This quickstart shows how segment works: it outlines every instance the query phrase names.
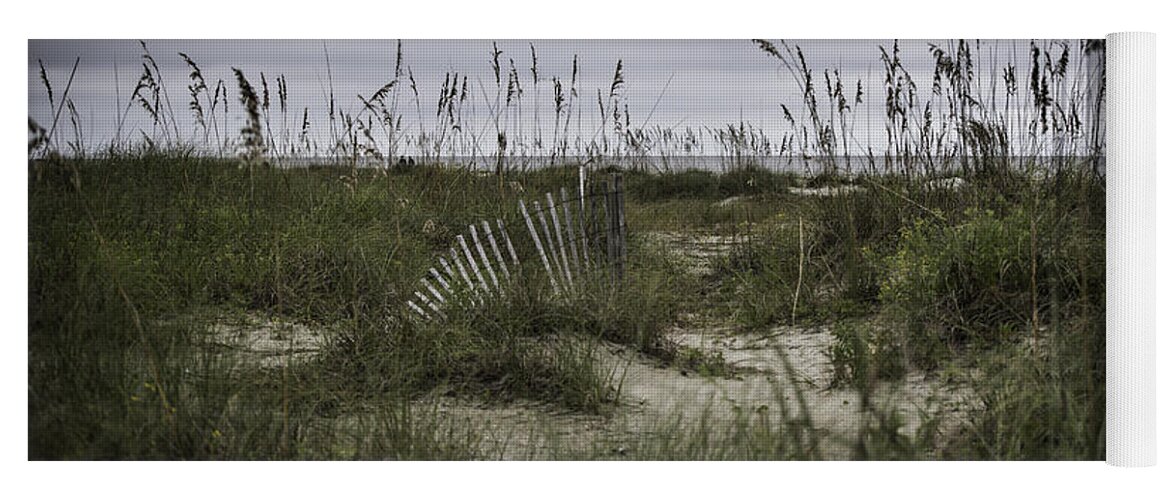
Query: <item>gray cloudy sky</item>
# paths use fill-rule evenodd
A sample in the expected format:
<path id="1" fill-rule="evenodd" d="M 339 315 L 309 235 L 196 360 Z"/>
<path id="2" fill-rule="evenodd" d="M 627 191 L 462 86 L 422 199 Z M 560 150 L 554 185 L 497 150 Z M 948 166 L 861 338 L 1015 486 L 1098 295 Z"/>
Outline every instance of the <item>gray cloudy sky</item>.
<path id="1" fill-rule="evenodd" d="M 525 93 L 525 129 L 532 130 L 532 100 L 536 93 L 544 125 L 552 122 L 552 77 L 558 77 L 568 86 L 574 54 L 580 58 L 579 89 L 587 131 L 598 121 L 596 89 L 608 92 L 617 59 L 623 59 L 626 93 L 632 123 L 680 128 L 718 127 L 743 120 L 757 126 L 776 140 L 787 130 L 779 107 L 783 103 L 795 110 L 801 107 L 800 89 L 780 65 L 748 40 L 532 40 L 537 52 L 539 80 L 536 92 L 531 88 L 529 40 L 499 40 L 503 61 L 514 59 Z M 183 134 L 192 133 L 195 122 L 187 108 L 188 69 L 177 53 L 184 52 L 199 64 L 211 87 L 218 78 L 231 85 L 231 130 L 238 130 L 241 111 L 230 67 L 242 68 L 258 89 L 262 71 L 271 83 L 282 73 L 288 80 L 290 113 L 298 117 L 307 106 L 316 134 L 326 134 L 328 81 L 324 47 L 329 51 L 335 92 L 340 108 L 356 114 L 362 106 L 355 95 L 367 96 L 393 78 L 396 40 L 147 40 L 147 46 L 158 62 Z M 142 69 L 141 49 L 136 40 L 30 40 L 28 58 L 29 116 L 47 128 L 53 119 L 39 74 L 38 59 L 43 61 L 58 98 L 64 89 L 75 57 L 82 59 L 70 96 L 78 107 L 90 145 L 109 140 Z M 418 83 L 424 128 L 433 123 L 439 91 L 448 71 L 468 75 L 474 100 L 464 117 L 481 128 L 489 121 L 484 94 L 495 95 L 490 40 L 403 40 L 404 65 L 410 67 Z M 878 46 L 891 47 L 892 40 L 790 40 L 802 48 L 819 83 L 821 69 L 839 69 L 844 82 L 852 90 L 861 79 L 867 96 L 854 125 L 860 140 L 883 141 L 883 72 Z M 1000 68 L 1015 61 L 1022 82 L 1027 68 L 1029 40 L 981 41 L 978 63 L 989 70 L 983 81 L 999 79 Z M 924 92 L 929 92 L 933 63 L 928 43 L 948 45 L 950 41 L 900 40 L 902 61 Z M 125 130 L 150 129 L 144 110 L 130 109 Z M 412 102 L 403 123 L 418 126 Z"/>

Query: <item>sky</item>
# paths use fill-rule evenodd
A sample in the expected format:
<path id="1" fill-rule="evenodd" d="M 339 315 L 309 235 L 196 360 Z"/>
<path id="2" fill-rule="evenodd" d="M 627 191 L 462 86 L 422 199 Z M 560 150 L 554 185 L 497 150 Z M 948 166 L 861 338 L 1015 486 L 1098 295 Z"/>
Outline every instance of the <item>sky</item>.
<path id="1" fill-rule="evenodd" d="M 584 137 L 596 138 L 600 129 L 597 90 L 608 96 L 617 61 L 622 61 L 625 84 L 622 93 L 632 126 L 663 127 L 678 131 L 748 122 L 777 142 L 790 128 L 783 118 L 782 103 L 795 112 L 801 109 L 801 89 L 779 63 L 748 40 L 497 40 L 505 72 L 510 59 L 515 63 L 523 91 L 521 130 L 526 134 L 549 138 L 554 119 L 553 78 L 560 79 L 567 93 L 575 54 L 579 60 L 578 85 Z M 328 135 L 328 97 L 331 81 L 339 110 L 355 114 L 363 108 L 357 96 L 368 96 L 394 78 L 397 40 L 145 40 L 147 47 L 157 63 L 182 135 L 196 142 L 202 139 L 188 104 L 189 69 L 179 55 L 182 51 L 199 65 L 210 87 L 223 78 L 231 94 L 226 132 L 233 136 L 244 122 L 232 68 L 240 68 L 259 91 L 262 72 L 271 86 L 275 101 L 275 78 L 282 74 L 288 82 L 290 128 L 296 129 L 306 108 L 315 137 L 323 142 Z M 75 59 L 81 58 L 69 95 L 77 108 L 86 142 L 91 148 L 114 138 L 119 116 L 126 115 L 122 136 L 151 135 L 151 123 L 145 110 L 127 104 L 143 67 L 142 49 L 137 40 L 30 40 L 28 47 L 28 116 L 47 129 L 55 119 L 39 73 L 42 62 L 57 98 L 64 93 Z M 492 40 L 402 40 L 403 64 L 414 76 L 419 94 L 419 109 L 405 86 L 401 91 L 400 112 L 407 130 L 435 131 L 435 109 L 446 74 L 455 72 L 468 77 L 470 102 L 464 109 L 464 120 L 482 141 L 495 145 L 490 109 L 498 92 L 491 64 Z M 885 144 L 883 72 L 879 46 L 890 49 L 894 40 L 788 40 L 789 45 L 800 46 L 821 89 L 822 70 L 838 70 L 850 96 L 861 80 L 865 98 L 852 117 L 857 150 L 865 143 Z M 977 76 L 986 93 L 1001 80 L 1003 66 L 1014 63 L 1023 82 L 1028 66 L 1029 40 L 983 40 L 976 55 L 983 74 Z M 955 46 L 950 40 L 899 40 L 901 60 L 923 92 L 929 92 L 934 63 L 930 45 Z M 530 44 L 536 50 L 538 79 L 535 89 L 532 84 Z M 59 129 L 67 127 L 64 117 L 57 119 Z M 1078 41 L 1070 41 L 1076 55 Z"/>

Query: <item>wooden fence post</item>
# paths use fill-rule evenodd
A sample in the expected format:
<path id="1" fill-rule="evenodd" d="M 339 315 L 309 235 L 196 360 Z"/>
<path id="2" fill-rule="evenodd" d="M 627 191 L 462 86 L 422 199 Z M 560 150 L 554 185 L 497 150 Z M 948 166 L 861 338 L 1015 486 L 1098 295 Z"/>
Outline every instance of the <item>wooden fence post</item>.
<path id="1" fill-rule="evenodd" d="M 575 235 L 572 213 L 572 204 L 567 194 L 567 191 L 563 186 L 560 191 L 561 197 L 561 201 L 565 214 L 565 227 L 574 264 L 580 274 L 582 268 L 578 248 L 579 244 Z"/>
<path id="2" fill-rule="evenodd" d="M 614 257 L 613 224 L 612 195 L 609 181 L 603 181 L 602 185 L 603 199 L 602 205 L 605 224 L 605 253 L 607 265 L 612 265 Z"/>
<path id="3" fill-rule="evenodd" d="M 589 198 L 588 211 L 589 218 L 587 226 L 587 244 L 595 253 L 597 261 L 596 263 L 601 262 L 602 256 L 600 252 L 600 246 L 598 243 L 598 224 L 599 220 L 598 213 L 597 190 L 595 184 L 590 184 L 588 187 Z"/>
<path id="4" fill-rule="evenodd" d="M 589 240 L 587 231 L 588 221 L 588 211 L 586 205 L 586 200 L 583 188 L 581 197 L 578 205 L 579 209 L 578 226 L 577 231 L 580 236 L 579 240 L 581 248 L 582 267 L 589 268 L 590 264 L 588 252 Z"/>
<path id="5" fill-rule="evenodd" d="M 627 253 L 626 226 L 624 204 L 624 191 L 622 175 L 619 173 L 614 175 L 614 180 L 617 236 L 616 268 L 619 280 L 624 276 L 625 261 Z"/>

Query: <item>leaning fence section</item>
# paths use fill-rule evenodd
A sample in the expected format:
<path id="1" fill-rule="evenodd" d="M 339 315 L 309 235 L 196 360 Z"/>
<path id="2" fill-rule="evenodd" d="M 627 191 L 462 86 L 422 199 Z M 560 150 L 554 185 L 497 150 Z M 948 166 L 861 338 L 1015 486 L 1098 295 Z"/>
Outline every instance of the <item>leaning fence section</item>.
<path id="1" fill-rule="evenodd" d="M 527 268 L 543 270 L 555 295 L 573 290 L 582 280 L 598 271 L 605 271 L 615 278 L 612 283 L 619 284 L 626 271 L 627 237 L 623 181 L 620 173 L 596 182 L 591 182 L 575 192 L 564 188 L 529 201 L 518 200 L 517 216 L 510 225 L 500 218 L 469 225 L 466 232 L 458 235 L 446 252 L 438 256 L 406 303 L 414 317 L 422 319 L 443 318 L 445 306 L 460 301 L 482 302 L 487 296 L 503 293 L 504 287 L 524 273 L 526 259 L 536 259 L 540 262 Z M 532 248 L 534 252 L 524 252 L 520 244 Z"/>

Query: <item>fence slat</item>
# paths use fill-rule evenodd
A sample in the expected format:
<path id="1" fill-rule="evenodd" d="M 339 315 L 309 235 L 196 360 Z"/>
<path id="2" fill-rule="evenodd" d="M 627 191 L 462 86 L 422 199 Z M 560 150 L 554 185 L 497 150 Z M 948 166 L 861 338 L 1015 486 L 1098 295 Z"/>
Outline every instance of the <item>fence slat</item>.
<path id="1" fill-rule="evenodd" d="M 494 255 L 497 259 L 497 263 L 506 281 L 511 279 L 511 275 L 507 265 L 501 253 L 498 245 L 492 231 L 491 226 L 486 220 L 482 221 L 482 226 Z"/>
<path id="2" fill-rule="evenodd" d="M 436 298 L 439 303 L 444 304 L 446 303 L 446 300 L 434 286 L 424 277 L 420 279 L 423 286 Z"/>
<path id="3" fill-rule="evenodd" d="M 450 248 L 449 249 L 452 260 L 455 264 L 461 276 L 464 280 L 469 290 L 475 293 L 478 293 L 473 282 L 470 278 L 465 268 L 454 247 Z"/>
<path id="4" fill-rule="evenodd" d="M 444 270 L 446 274 L 450 284 L 457 286 L 459 285 L 458 281 L 458 277 L 453 270 L 449 264 L 444 258 L 445 257 L 440 256 L 439 261 Z"/>
<path id="5" fill-rule="evenodd" d="M 434 267 L 430 267 L 429 271 L 434 279 L 447 291 L 450 293 L 452 292 L 452 288 L 446 279 L 444 279 L 440 273 Z M 442 258 L 439 259 L 444 262 Z"/>
<path id="6" fill-rule="evenodd" d="M 567 275 L 565 275 L 564 270 L 559 260 L 557 251 L 554 247 L 554 241 L 550 232 L 548 222 L 540 203 L 537 201 L 533 201 L 533 206 L 543 230 L 545 238 L 549 247 L 549 254 L 554 265 L 562 275 L 566 276 L 565 287 L 567 291 L 571 284 Z"/>
<path id="7" fill-rule="evenodd" d="M 494 286 L 498 291 L 501 290 L 500 284 L 486 252 L 480 241 L 477 230 L 474 224 L 470 224 L 469 227 L 473 242 L 484 265 L 484 268 L 487 272 Z"/>
<path id="8" fill-rule="evenodd" d="M 463 235 L 457 235 L 457 240 L 464 253 L 468 263 L 482 288 L 485 293 L 490 293 L 487 283 L 480 271 L 475 259 L 471 252 Z"/>
<path id="9" fill-rule="evenodd" d="M 510 237 L 502 220 L 498 218 L 497 221 L 498 227 L 501 233 L 510 255 L 514 265 L 519 267 L 520 263 L 514 247 L 511 241 Z M 523 202 L 522 207 L 523 209 Z"/>
<path id="10" fill-rule="evenodd" d="M 434 303 L 419 291 L 415 291 L 414 294 L 417 297 L 427 306 L 433 311 L 435 312 L 438 317 L 442 318 L 446 317 L 436 304 Z"/>
<path id="11" fill-rule="evenodd" d="M 551 193 L 547 192 L 546 196 L 548 207 L 553 223 L 557 241 L 560 251 L 562 262 L 568 283 L 572 284 L 572 274 L 570 269 L 570 265 L 565 245 L 561 226 L 556 205 L 553 197 Z"/>
<path id="12" fill-rule="evenodd" d="M 555 292 L 559 292 L 559 287 L 553 271 L 533 222 L 528 212 L 523 200 L 519 200 L 519 205 L 532 239 L 537 249 L 552 286 Z"/>
<path id="13" fill-rule="evenodd" d="M 407 303 L 410 308 L 425 319 L 429 321 L 432 317 L 428 314 L 421 308 L 411 300 L 408 300 Z"/>

